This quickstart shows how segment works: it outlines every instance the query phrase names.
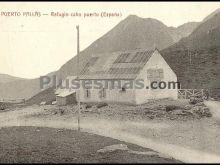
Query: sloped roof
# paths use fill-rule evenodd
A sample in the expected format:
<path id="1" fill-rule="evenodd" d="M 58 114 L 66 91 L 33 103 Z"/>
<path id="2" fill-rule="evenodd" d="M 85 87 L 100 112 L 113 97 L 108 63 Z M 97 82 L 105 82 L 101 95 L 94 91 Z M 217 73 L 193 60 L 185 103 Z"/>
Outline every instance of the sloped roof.
<path id="1" fill-rule="evenodd" d="M 65 90 L 61 88 L 58 88 L 57 90 L 56 88 L 55 95 L 57 95 L 63 92 Z"/>
<path id="2" fill-rule="evenodd" d="M 73 90 L 66 89 L 64 90 L 59 94 L 56 96 L 61 97 L 65 97 L 70 95 L 76 92 L 77 91 Z"/>
<path id="3" fill-rule="evenodd" d="M 154 52 L 156 50 L 150 50 L 136 49 L 136 50 L 113 52 L 115 53 L 107 53 L 95 55 L 92 55 L 92 56 L 81 72 L 79 78 L 82 79 L 135 79 L 137 75 L 138 75 L 140 71 L 148 61 Z"/>

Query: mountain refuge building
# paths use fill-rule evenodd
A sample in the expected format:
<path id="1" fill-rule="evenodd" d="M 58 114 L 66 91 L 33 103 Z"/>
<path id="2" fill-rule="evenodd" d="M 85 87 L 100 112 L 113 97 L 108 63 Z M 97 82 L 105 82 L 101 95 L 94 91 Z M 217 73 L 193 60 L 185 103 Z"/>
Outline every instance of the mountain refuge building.
<path id="1" fill-rule="evenodd" d="M 64 105 L 76 103 L 78 99 L 77 91 L 79 91 L 80 102 L 87 103 L 95 103 L 99 102 L 112 103 L 122 103 L 138 105 L 139 104 L 143 104 L 147 102 L 151 99 L 155 99 L 168 98 L 177 99 L 178 95 L 177 76 L 164 59 L 160 53 L 157 49 L 153 50 L 134 49 L 136 50 L 125 51 L 121 51 L 110 53 L 105 53 L 92 55 L 81 72 L 78 78 L 75 76 L 69 76 L 65 79 L 69 80 L 80 80 L 80 89 L 56 89 L 56 97 L 57 105 Z M 85 84 L 89 84 L 89 86 L 85 86 Z M 82 82 L 85 82 L 83 87 Z"/>
<path id="2" fill-rule="evenodd" d="M 134 49 L 136 50 L 124 51 L 120 51 L 112 53 L 107 53 L 91 55 L 91 57 L 88 61 L 84 68 L 81 72 L 79 77 L 80 81 L 90 81 L 90 88 L 80 86 L 79 94 L 80 96 L 80 101 L 85 103 L 94 102 L 118 103 L 141 104 L 148 102 L 149 99 L 155 99 L 168 98 L 177 99 L 178 95 L 177 76 L 164 59 L 160 53 L 157 49 L 153 50 Z"/>

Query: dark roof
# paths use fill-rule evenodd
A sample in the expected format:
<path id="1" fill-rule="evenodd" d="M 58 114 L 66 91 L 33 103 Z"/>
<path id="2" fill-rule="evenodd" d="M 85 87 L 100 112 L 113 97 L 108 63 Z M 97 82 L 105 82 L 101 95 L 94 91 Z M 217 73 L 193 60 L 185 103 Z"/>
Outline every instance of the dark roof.
<path id="1" fill-rule="evenodd" d="M 153 54 L 154 50 L 149 50 L 135 49 L 137 50 L 123 51 L 111 53 L 105 53 L 96 55 L 92 55 L 92 56 L 81 72 L 79 78 L 82 79 L 135 79 L 141 70 Z"/>

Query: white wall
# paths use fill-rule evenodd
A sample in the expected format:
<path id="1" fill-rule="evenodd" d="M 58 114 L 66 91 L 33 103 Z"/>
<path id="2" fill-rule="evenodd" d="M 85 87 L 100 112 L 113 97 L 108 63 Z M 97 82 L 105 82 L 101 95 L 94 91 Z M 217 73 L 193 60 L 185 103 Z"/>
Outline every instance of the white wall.
<path id="1" fill-rule="evenodd" d="M 80 90 L 80 98 L 81 102 L 104 102 L 109 103 L 107 102 L 118 103 L 128 103 L 135 104 L 135 90 L 127 90 L 124 92 L 122 92 L 118 89 L 106 89 L 106 97 L 104 98 L 100 98 L 99 89 L 90 89 L 90 97 L 88 98 L 87 99 L 84 95 L 84 90 Z"/>
<path id="2" fill-rule="evenodd" d="M 81 102 L 106 102 L 125 103 L 140 104 L 144 103 L 148 101 L 148 99 L 169 98 L 177 99 L 177 86 L 176 89 L 155 89 L 157 90 L 149 89 L 128 89 L 127 88 L 125 92 L 120 92 L 120 90 L 118 89 L 106 89 L 106 97 L 104 98 L 100 98 L 99 93 L 100 89 L 90 89 L 90 97 L 86 98 L 84 93 L 85 93 L 84 89 L 80 89 L 80 98 Z M 150 69 L 163 69 L 164 74 L 164 78 L 160 81 L 168 82 L 167 83 L 172 81 L 176 82 L 178 80 L 177 79 L 176 75 L 163 58 L 159 53 L 158 51 L 155 51 L 152 56 L 146 64 L 139 74 L 136 79 L 144 79 L 144 83 L 145 87 L 150 85 L 150 80 L 147 79 L 147 70 Z"/>
<path id="3" fill-rule="evenodd" d="M 147 79 L 147 70 L 150 69 L 163 69 L 164 75 L 164 77 L 161 81 L 169 82 L 172 81 L 176 82 L 177 81 L 177 77 L 176 75 L 163 58 L 158 51 L 155 51 L 152 56 L 141 71 L 139 75 L 138 74 L 137 79 L 144 79 L 145 87 L 148 86 L 150 87 L 150 80 Z M 166 98 L 170 97 L 169 98 L 177 99 L 177 93 L 178 91 L 176 86 L 176 89 L 155 89 L 157 90 L 149 89 L 136 89 L 135 93 L 136 95 L 136 102 L 137 104 L 141 104 L 147 102 L 149 98 L 150 99 Z"/>

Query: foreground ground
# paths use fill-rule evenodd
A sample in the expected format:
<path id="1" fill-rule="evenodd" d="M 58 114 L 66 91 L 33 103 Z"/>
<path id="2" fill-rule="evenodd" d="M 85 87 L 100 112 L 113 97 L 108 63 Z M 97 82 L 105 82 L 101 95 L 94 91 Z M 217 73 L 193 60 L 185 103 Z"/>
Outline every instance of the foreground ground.
<path id="1" fill-rule="evenodd" d="M 196 115 L 189 115 L 190 117 L 185 116 L 186 114 L 178 110 L 177 114 L 173 115 L 173 113 L 161 113 L 162 111 L 154 112 L 157 111 L 154 107 L 150 107 L 159 102 L 155 102 L 148 107 L 144 107 L 144 111 L 138 107 L 135 109 L 131 106 L 121 106 L 111 105 L 99 108 L 90 108 L 82 111 L 81 120 L 81 129 L 86 132 L 94 133 L 100 135 L 139 145 L 146 148 L 150 148 L 158 152 L 182 161 L 191 163 L 206 162 L 212 163 L 220 162 L 220 120 L 214 116 L 210 117 L 203 117 L 201 118 Z M 2 112 L 0 114 L 0 123 L 1 127 L 18 126 L 31 126 L 74 129 L 77 129 L 77 109 L 73 106 L 58 107 L 54 106 L 41 106 L 36 105 L 23 108 L 17 108 L 10 111 Z M 159 104 L 170 104 L 170 101 L 166 102 L 160 101 Z M 186 117 L 177 117 L 179 113 Z M 175 104 L 180 105 L 182 103 L 175 102 Z M 213 109 L 218 111 L 218 106 Z"/>
<path id="2" fill-rule="evenodd" d="M 171 159 L 161 157 L 156 153 L 151 150 L 140 147 L 136 145 L 125 143 L 121 141 L 114 139 L 96 135 L 87 133 L 64 129 L 59 129 L 36 127 L 11 127 L 0 129 L 0 163 L 178 163 L 178 161 Z M 118 144 L 128 145 L 128 150 L 112 150 L 104 152 L 96 152 L 101 149 L 107 146 L 116 145 Z"/>

